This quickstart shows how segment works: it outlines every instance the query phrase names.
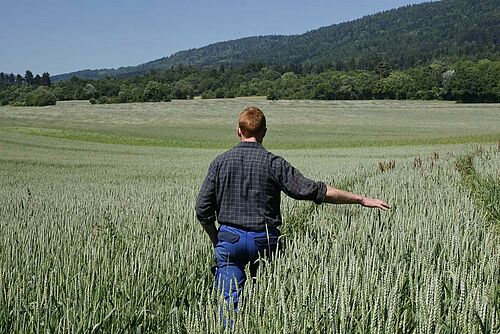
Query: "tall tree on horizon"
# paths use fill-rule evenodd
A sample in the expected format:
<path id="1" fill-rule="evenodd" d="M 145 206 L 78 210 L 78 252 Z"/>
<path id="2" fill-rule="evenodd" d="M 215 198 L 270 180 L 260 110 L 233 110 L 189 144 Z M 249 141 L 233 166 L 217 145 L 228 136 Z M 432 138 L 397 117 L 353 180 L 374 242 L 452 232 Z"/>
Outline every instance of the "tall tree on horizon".
<path id="1" fill-rule="evenodd" d="M 16 77 L 16 82 L 15 82 L 17 86 L 21 86 L 22 85 L 24 81 L 23 77 L 19 74 L 17 74 Z"/>
<path id="2" fill-rule="evenodd" d="M 44 72 L 42 75 L 41 80 L 41 85 L 47 86 L 51 86 L 51 81 L 50 76 L 48 72 Z"/>
<path id="3" fill-rule="evenodd" d="M 25 73 L 25 79 L 24 77 L 26 85 L 31 86 L 33 84 L 34 76 L 33 78 L 33 73 L 29 70 L 28 69 Z"/>
<path id="4" fill-rule="evenodd" d="M 41 84 L 41 76 L 38 74 L 37 73 L 33 80 L 33 84 L 36 86 L 42 85 Z"/>
<path id="5" fill-rule="evenodd" d="M 8 84 L 12 85 L 15 84 L 15 75 L 12 73 L 11 72 L 8 76 Z"/>

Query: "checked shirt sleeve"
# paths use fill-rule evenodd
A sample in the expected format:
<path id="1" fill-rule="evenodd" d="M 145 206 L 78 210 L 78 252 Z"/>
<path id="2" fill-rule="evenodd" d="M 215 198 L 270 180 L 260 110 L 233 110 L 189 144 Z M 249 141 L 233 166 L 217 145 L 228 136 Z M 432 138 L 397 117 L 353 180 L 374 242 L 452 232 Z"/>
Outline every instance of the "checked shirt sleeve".
<path id="1" fill-rule="evenodd" d="M 274 166 L 275 174 L 283 192 L 294 199 L 301 200 L 309 200 L 313 201 L 317 204 L 323 203 L 326 193 L 327 188 L 325 182 L 316 182 L 305 177 L 287 161 L 281 158 L 275 160 Z"/>
<path id="2" fill-rule="evenodd" d="M 198 195 L 196 203 L 196 215 L 199 222 L 203 225 L 207 225 L 215 223 L 216 217 L 216 205 L 215 182 L 215 178 L 216 174 L 215 165 L 213 161 L 209 168 L 208 172 Z"/>

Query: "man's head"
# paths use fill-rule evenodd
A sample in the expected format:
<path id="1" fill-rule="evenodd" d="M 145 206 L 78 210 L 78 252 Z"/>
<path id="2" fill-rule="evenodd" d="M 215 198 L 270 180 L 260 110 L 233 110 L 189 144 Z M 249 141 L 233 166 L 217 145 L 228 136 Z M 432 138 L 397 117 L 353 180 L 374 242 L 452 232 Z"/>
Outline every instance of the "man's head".
<path id="1" fill-rule="evenodd" d="M 254 138 L 257 142 L 261 143 L 265 135 L 267 130 L 266 125 L 266 119 L 264 115 L 260 109 L 256 107 L 247 107 L 240 114 L 238 124 L 237 133 L 241 140 L 246 140 Z"/>

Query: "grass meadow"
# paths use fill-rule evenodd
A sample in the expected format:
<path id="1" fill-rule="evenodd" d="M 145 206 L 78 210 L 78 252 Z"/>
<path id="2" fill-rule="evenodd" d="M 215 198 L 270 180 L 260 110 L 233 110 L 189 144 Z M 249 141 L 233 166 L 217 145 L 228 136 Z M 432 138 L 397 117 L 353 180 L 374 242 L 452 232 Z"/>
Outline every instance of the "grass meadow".
<path id="1" fill-rule="evenodd" d="M 234 333 L 500 333 L 500 105 L 471 105 L 446 102 L 398 101 L 268 101 L 260 99 L 231 99 L 112 105 L 92 105 L 87 102 L 61 102 L 51 108 L 0 107 L 0 333 L 226 333 L 219 316 L 220 298 L 213 290 L 214 279 L 210 272 L 213 251 L 194 215 L 194 201 L 211 159 L 237 143 L 235 129 L 238 113 L 247 105 L 258 105 L 266 114 L 269 130 L 263 146 L 288 160 L 310 178 L 325 181 L 340 188 L 386 200 L 393 208 L 384 213 L 355 206 L 316 205 L 282 198 L 284 249 L 275 260 L 260 269 L 256 283 L 246 285 L 239 314 L 235 315 Z"/>

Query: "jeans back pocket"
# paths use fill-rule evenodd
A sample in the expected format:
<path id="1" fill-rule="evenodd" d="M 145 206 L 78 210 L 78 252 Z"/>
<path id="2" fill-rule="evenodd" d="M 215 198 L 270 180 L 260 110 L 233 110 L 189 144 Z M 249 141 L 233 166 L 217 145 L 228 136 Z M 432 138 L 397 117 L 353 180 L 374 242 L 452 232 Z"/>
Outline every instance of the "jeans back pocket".
<path id="1" fill-rule="evenodd" d="M 224 230 L 218 232 L 218 240 L 221 241 L 225 241 L 230 243 L 234 243 L 238 242 L 240 237 L 238 235 L 228 231 Z"/>
<path id="2" fill-rule="evenodd" d="M 256 237 L 255 236 L 254 241 L 257 251 L 261 253 L 262 252 L 267 252 L 265 253 L 271 252 L 271 253 L 275 252 L 277 247 L 278 241 L 278 236 L 274 235 L 267 235 L 269 236 Z"/>

